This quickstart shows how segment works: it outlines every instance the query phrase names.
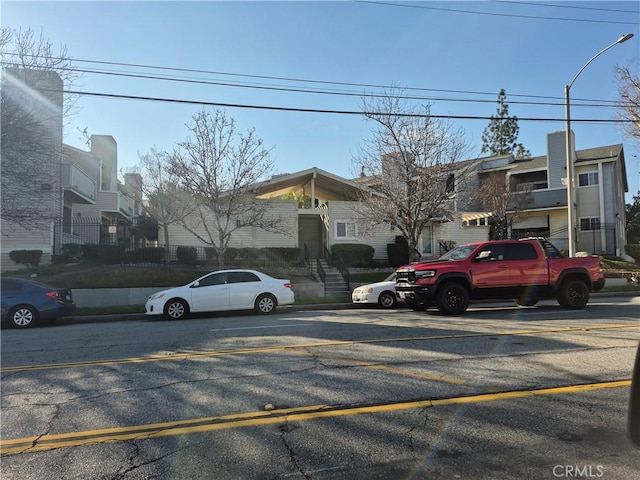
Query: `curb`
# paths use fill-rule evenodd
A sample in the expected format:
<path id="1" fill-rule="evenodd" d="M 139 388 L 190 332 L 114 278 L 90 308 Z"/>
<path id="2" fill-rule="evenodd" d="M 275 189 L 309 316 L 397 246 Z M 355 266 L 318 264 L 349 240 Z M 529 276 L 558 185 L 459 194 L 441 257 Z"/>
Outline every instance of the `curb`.
<path id="1" fill-rule="evenodd" d="M 68 317 L 60 317 L 55 323 L 82 323 L 105 322 L 133 321 L 137 320 L 154 321 L 162 320 L 162 316 L 147 316 L 142 312 L 140 313 L 118 314 L 86 315 L 80 315 Z M 284 312 L 327 310 L 365 309 L 370 307 L 368 305 L 348 303 L 318 303 L 320 304 L 298 305 L 290 305 L 278 307 L 278 311 Z M 597 292 L 591 293 L 591 298 L 614 297 L 633 297 L 640 296 L 640 292 L 620 291 L 622 292 Z M 232 312 L 220 312 L 217 314 L 222 314 L 237 313 L 237 310 Z M 496 301 L 488 301 L 492 303 L 496 303 Z M 370 308 L 376 308 L 372 304 Z M 195 314 L 192 318 L 198 318 Z M 477 303 L 487 303 L 485 302 L 474 302 Z"/>

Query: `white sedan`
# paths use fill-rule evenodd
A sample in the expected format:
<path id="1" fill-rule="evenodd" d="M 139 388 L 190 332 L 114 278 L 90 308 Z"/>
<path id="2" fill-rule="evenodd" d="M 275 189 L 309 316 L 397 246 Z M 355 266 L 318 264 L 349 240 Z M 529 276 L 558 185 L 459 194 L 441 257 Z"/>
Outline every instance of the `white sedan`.
<path id="1" fill-rule="evenodd" d="M 252 270 L 220 270 L 205 275 L 186 285 L 154 293 L 147 300 L 145 307 L 145 315 L 163 315 L 172 319 L 181 319 L 190 313 L 235 310 L 253 309 L 259 313 L 266 314 L 273 312 L 278 305 L 285 305 L 294 303 L 294 295 L 289 279 L 277 279 L 258 271 Z"/>
<path id="2" fill-rule="evenodd" d="M 355 304 L 376 304 L 384 308 L 394 308 L 398 301 L 398 299 L 395 288 L 395 282 L 396 274 L 394 272 L 384 280 L 380 282 L 365 285 L 355 288 L 352 294 L 352 302 Z"/>

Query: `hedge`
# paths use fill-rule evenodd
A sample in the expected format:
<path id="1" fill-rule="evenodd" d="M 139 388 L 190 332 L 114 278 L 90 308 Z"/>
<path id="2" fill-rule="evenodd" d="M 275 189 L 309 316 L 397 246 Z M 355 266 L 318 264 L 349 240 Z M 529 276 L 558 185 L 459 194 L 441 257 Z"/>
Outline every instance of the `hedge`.
<path id="1" fill-rule="evenodd" d="M 363 244 L 336 244 L 331 247 L 332 258 L 334 263 L 341 261 L 347 267 L 367 267 L 373 265 L 373 258 L 375 250 L 372 246 Z"/>
<path id="2" fill-rule="evenodd" d="M 14 250 L 9 253 L 9 256 L 12 261 L 18 264 L 24 265 L 28 268 L 34 268 L 38 266 L 40 262 L 43 253 L 42 250 Z"/>

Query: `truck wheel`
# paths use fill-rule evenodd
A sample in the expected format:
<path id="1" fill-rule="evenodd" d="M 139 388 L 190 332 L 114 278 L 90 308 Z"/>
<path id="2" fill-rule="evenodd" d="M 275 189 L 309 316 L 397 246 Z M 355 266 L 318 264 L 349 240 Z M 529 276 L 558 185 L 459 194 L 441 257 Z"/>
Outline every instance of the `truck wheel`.
<path id="1" fill-rule="evenodd" d="M 562 307 L 568 309 L 581 309 L 585 307 L 589 299 L 589 290 L 584 281 L 577 279 L 571 279 L 564 282 L 561 286 L 557 296 L 557 300 Z"/>
<path id="2" fill-rule="evenodd" d="M 436 307 L 441 313 L 449 315 L 457 315 L 465 312 L 469 304 L 469 293 L 467 289 L 459 283 L 453 282 L 441 286 L 438 291 L 435 299 Z"/>

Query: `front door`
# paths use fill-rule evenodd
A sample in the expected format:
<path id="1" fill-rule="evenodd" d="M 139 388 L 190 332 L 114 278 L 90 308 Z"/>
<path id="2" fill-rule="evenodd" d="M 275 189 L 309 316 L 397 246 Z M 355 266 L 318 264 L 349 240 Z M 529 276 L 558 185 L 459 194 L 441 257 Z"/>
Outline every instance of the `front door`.
<path id="1" fill-rule="evenodd" d="M 312 258 L 323 258 L 324 254 L 325 240 L 324 229 L 323 224 L 319 216 L 315 215 L 307 215 L 298 217 L 298 226 L 299 230 L 298 235 L 298 246 L 303 249 L 305 244 Z"/>

